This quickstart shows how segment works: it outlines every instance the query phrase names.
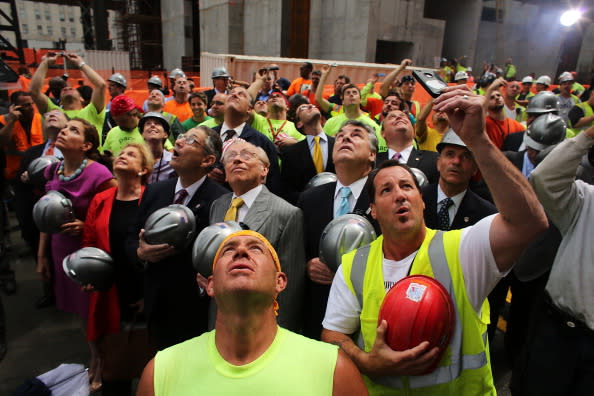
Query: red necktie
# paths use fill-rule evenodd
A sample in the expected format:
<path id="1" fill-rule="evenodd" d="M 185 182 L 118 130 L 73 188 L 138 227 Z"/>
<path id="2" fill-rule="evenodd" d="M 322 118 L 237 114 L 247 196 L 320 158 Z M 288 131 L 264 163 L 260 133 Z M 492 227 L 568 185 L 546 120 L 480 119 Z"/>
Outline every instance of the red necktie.
<path id="1" fill-rule="evenodd" d="M 183 204 L 183 203 L 185 199 L 188 195 L 188 193 L 184 188 L 177 193 L 178 194 L 176 200 L 175 198 L 174 204 Z"/>
<path id="2" fill-rule="evenodd" d="M 49 156 L 53 156 L 54 154 L 55 141 L 51 140 L 53 141 L 49 142 L 49 145 L 44 154 L 44 155 Z"/>

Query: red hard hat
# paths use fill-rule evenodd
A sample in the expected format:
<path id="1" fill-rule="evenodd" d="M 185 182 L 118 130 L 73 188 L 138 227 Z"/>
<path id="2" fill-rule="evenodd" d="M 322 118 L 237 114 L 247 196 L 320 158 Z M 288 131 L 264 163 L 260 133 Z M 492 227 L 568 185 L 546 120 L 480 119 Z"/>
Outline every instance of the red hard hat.
<path id="1" fill-rule="evenodd" d="M 422 275 L 414 275 L 405 278 L 397 282 L 389 291 L 383 301 L 380 311 L 378 325 L 383 320 L 387 321 L 388 326 L 385 338 L 385 342 L 395 351 L 403 351 L 418 346 L 421 342 L 429 341 L 429 350 L 437 346 L 440 352 L 435 364 L 424 375 L 434 370 L 437 366 L 450 341 L 455 325 L 455 313 L 454 304 L 446 288 L 435 279 Z"/>

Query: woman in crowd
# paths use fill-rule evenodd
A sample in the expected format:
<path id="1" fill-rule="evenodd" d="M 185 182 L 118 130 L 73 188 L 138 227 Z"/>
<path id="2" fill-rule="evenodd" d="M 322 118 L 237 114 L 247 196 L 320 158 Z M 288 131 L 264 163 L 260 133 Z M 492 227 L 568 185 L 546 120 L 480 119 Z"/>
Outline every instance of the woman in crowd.
<path id="1" fill-rule="evenodd" d="M 55 145 L 61 152 L 64 158 L 58 165 L 46 167 L 45 176 L 48 181 L 46 185 L 46 191 L 57 190 L 69 198 L 72 202 L 75 219 L 71 222 L 64 224 L 60 233 L 54 234 L 41 233 L 37 261 L 37 272 L 47 279 L 53 272 L 54 280 L 54 288 L 57 308 L 67 312 L 76 313 L 83 321 L 84 329 L 88 313 L 88 294 L 82 291 L 80 287 L 66 276 L 62 268 L 62 262 L 65 257 L 80 248 L 83 229 L 88 207 L 91 200 L 96 194 L 115 185 L 115 181 L 110 171 L 103 165 L 98 162 L 100 155 L 98 150 L 99 142 L 99 136 L 95 127 L 84 119 L 75 118 L 67 122 L 66 127 L 59 132 Z M 91 345 L 91 354 L 93 358 L 94 352 Z M 54 264 L 51 272 L 50 263 Z"/>
<path id="2" fill-rule="evenodd" d="M 149 184 L 156 182 L 165 180 L 177 176 L 175 172 L 169 163 L 172 157 L 172 152 L 165 150 L 164 146 L 170 133 L 170 126 L 167 120 L 158 112 L 147 112 L 141 119 L 139 123 L 139 128 L 143 138 L 150 150 L 154 159 L 154 165 L 153 170 L 148 179 Z"/>
<path id="3" fill-rule="evenodd" d="M 114 261 L 115 267 L 114 284 L 107 292 L 93 291 L 90 296 L 89 318 L 87 328 L 87 339 L 91 342 L 100 341 L 104 335 L 121 331 L 119 323 L 134 321 L 136 313 L 141 311 L 143 293 L 141 272 L 127 257 L 125 251 L 126 233 L 135 221 L 139 203 L 146 184 L 153 168 L 154 159 L 146 144 L 130 143 L 124 147 L 113 163 L 113 170 L 117 180 L 117 185 L 96 195 L 90 203 L 83 234 L 83 247 L 90 246 L 99 248 L 110 254 Z M 104 377 L 102 389 L 102 395 L 130 394 L 130 380 L 117 381 Z M 99 360 L 95 364 L 94 383 L 92 387 L 96 388 L 100 386 L 102 361 L 105 354 L 118 352 L 110 349 L 110 343 L 105 342 L 100 349 Z"/>

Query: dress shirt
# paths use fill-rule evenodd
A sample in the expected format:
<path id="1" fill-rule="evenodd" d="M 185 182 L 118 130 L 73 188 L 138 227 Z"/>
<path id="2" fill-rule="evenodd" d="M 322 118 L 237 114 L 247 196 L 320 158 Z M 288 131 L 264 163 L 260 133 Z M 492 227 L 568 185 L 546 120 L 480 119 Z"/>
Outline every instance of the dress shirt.
<path id="1" fill-rule="evenodd" d="M 401 156 L 399 160 L 399 163 L 403 164 L 407 164 L 409 158 L 412 152 L 413 146 L 413 144 L 402 151 L 399 152 Z M 391 159 L 396 153 L 396 151 L 390 148 L 388 148 L 388 159 Z"/>
<path id="2" fill-rule="evenodd" d="M 232 128 L 228 126 L 224 121 L 223 123 L 220 132 L 221 138 L 224 142 L 225 141 L 226 135 L 227 130 L 234 130 L 236 133 L 234 137 L 241 137 L 241 134 L 246 124 L 245 122 L 236 127 Z"/>
<path id="3" fill-rule="evenodd" d="M 262 190 L 262 183 L 256 187 L 239 196 L 237 196 L 234 192 L 232 198 L 233 199 L 238 197 L 243 199 L 244 203 L 238 210 L 237 215 L 237 222 L 242 222 L 244 219 L 249 209 L 253 204 L 259 194 Z"/>
<path id="4" fill-rule="evenodd" d="M 59 149 L 54 144 L 54 152 L 53 156 L 57 157 L 55 158 L 63 159 L 63 155 Z M 45 144 L 42 153 L 45 153 L 48 149 L 52 140 L 50 139 L 48 139 Z"/>
<path id="5" fill-rule="evenodd" d="M 456 195 L 448 198 L 452 199 L 453 203 L 448 209 L 449 220 L 451 225 L 458 210 L 465 195 L 467 190 L 464 191 Z M 438 183 L 437 198 L 437 214 L 441 208 L 440 202 L 447 198 Z"/>
<path id="6" fill-rule="evenodd" d="M 206 177 L 207 176 L 204 176 L 197 181 L 189 186 L 185 187 L 185 188 L 181 185 L 179 177 L 178 178 L 175 189 L 175 194 L 174 199 L 182 189 L 186 190 L 188 194 L 184 201 L 183 200 L 183 205 L 187 206 L 190 201 L 193 197 L 193 196 L 204 181 Z"/>
<path id="7" fill-rule="evenodd" d="M 328 139 L 326 134 L 322 131 L 319 135 L 315 135 L 320 137 L 319 142 L 322 153 L 323 159 L 323 166 L 325 170 L 327 166 L 328 154 Z M 315 142 L 314 138 L 315 136 L 310 135 L 306 135 L 307 140 L 310 153 L 313 160 Z"/>
<path id="8" fill-rule="evenodd" d="M 343 185 L 337 179 L 337 182 L 334 196 L 334 200 L 333 213 L 336 213 L 340 205 L 341 200 L 340 189 L 343 187 L 349 187 L 351 190 L 351 194 L 348 199 L 349 203 L 350 212 L 352 212 L 355 206 L 358 199 L 361 194 L 367 180 L 368 175 L 347 186 Z"/>

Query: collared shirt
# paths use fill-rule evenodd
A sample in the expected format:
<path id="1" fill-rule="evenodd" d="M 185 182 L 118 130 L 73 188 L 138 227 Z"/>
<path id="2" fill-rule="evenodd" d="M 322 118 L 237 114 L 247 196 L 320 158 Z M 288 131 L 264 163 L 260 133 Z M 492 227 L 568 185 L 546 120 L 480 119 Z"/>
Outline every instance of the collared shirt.
<path id="1" fill-rule="evenodd" d="M 458 209 L 459 208 L 464 197 L 467 191 L 468 190 L 464 190 L 464 191 L 454 196 L 450 197 L 454 203 L 448 209 L 449 220 L 451 225 L 454 219 Z M 438 183 L 437 198 L 437 214 L 442 207 L 438 204 L 443 200 L 447 198 L 447 197 L 441 188 Z"/>
<path id="2" fill-rule="evenodd" d="M 401 156 L 399 160 L 399 163 L 403 164 L 407 164 L 409 158 L 412 152 L 413 147 L 412 143 L 410 146 L 403 150 L 403 151 L 399 152 Z M 397 152 L 390 148 L 388 148 L 388 159 L 392 159 L 392 158 L 396 153 Z"/>
<path id="3" fill-rule="evenodd" d="M 193 197 L 193 196 L 201 185 L 202 185 L 206 178 L 206 175 L 205 175 L 197 181 L 192 184 L 191 185 L 184 188 L 181 184 L 180 179 L 178 178 L 175 189 L 174 202 L 177 197 L 179 192 L 183 189 L 185 189 L 188 193 L 187 197 L 183 200 L 183 205 L 187 206 L 190 201 Z"/>
<path id="4" fill-rule="evenodd" d="M 237 221 L 242 222 L 247 214 L 248 211 L 253 204 L 259 194 L 262 190 L 262 183 L 254 188 L 239 196 L 233 194 L 232 199 L 239 197 L 243 199 L 244 203 L 238 210 L 237 215 Z"/>
<path id="5" fill-rule="evenodd" d="M 526 150 L 523 157 L 523 161 L 522 172 L 525 177 L 528 178 L 534 169 L 535 167 L 530 160 L 529 160 L 527 151 Z"/>
<path id="6" fill-rule="evenodd" d="M 148 184 L 164 180 L 166 180 L 175 176 L 175 170 L 171 167 L 170 162 L 172 158 L 172 153 L 166 150 L 164 150 L 160 159 L 154 163 L 153 171 L 150 175 L 148 180 Z"/>
<path id="7" fill-rule="evenodd" d="M 327 165 L 328 155 L 328 139 L 326 134 L 322 131 L 317 135 L 315 135 L 320 137 L 319 142 L 322 153 L 324 169 L 325 169 Z M 314 154 L 314 147 L 315 143 L 314 136 L 308 134 L 306 137 L 312 158 L 313 160 Z"/>
<path id="8" fill-rule="evenodd" d="M 223 123 L 220 131 L 221 139 L 224 141 L 226 137 L 226 132 L 231 129 L 235 131 L 236 133 L 234 137 L 241 137 L 241 134 L 246 124 L 245 122 L 236 127 L 232 128 L 228 126 L 224 121 Z"/>
<path id="9" fill-rule="evenodd" d="M 54 152 L 53 156 L 57 157 L 55 158 L 63 159 L 63 155 L 59 149 L 54 145 Z M 44 156 L 49 147 L 52 140 L 50 139 L 48 139 L 45 144 L 44 147 L 43 151 L 42 152 Z"/>
<path id="10" fill-rule="evenodd" d="M 335 214 L 340 205 L 341 198 L 340 191 L 341 187 L 349 187 L 351 190 L 351 194 L 348 199 L 349 206 L 350 212 L 354 209 L 355 205 L 361 194 L 367 180 L 368 176 L 364 176 L 364 177 L 354 182 L 350 185 L 346 186 L 342 184 L 337 180 L 336 188 L 334 195 L 334 200 L 333 213 Z"/>

